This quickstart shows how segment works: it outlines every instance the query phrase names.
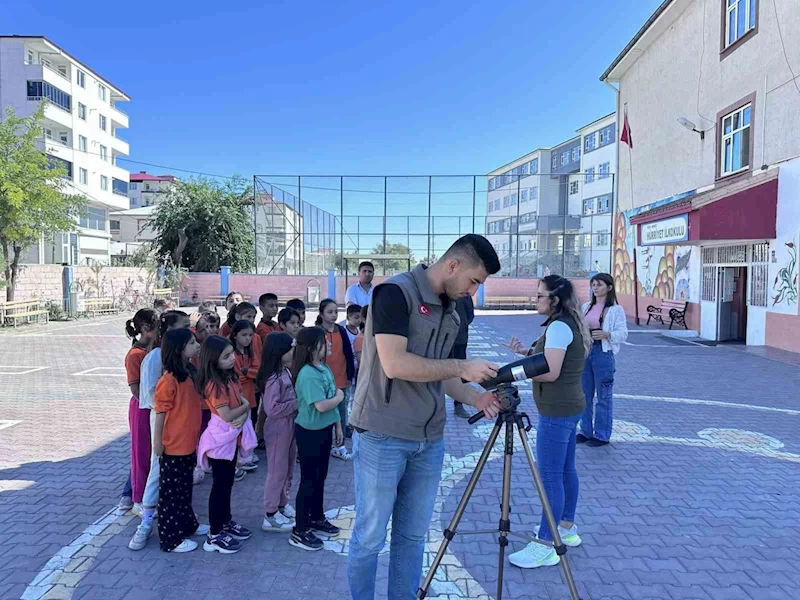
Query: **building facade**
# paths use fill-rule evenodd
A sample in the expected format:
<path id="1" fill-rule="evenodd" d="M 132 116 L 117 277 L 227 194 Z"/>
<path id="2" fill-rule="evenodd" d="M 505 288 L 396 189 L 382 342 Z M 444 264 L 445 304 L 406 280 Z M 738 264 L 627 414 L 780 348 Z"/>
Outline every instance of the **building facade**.
<path id="1" fill-rule="evenodd" d="M 616 118 L 612 113 L 577 130 L 578 135 L 550 149 L 539 149 L 493 171 L 487 177 L 487 213 L 486 234 L 500 256 L 503 275 L 540 277 L 548 273 L 559 273 L 570 277 L 585 276 L 594 272 L 611 270 L 611 214 L 613 210 L 614 176 L 616 169 Z"/>
<path id="2" fill-rule="evenodd" d="M 0 109 L 13 108 L 17 116 L 31 116 L 43 99 L 47 101 L 43 126 L 42 148 L 52 160 L 62 162 L 67 170 L 68 192 L 85 196 L 87 204 L 74 232 L 55 235 L 26 250 L 24 262 L 39 264 L 85 264 L 93 260 L 108 264 L 111 255 L 108 211 L 129 208 L 128 191 L 129 173 L 117 160 L 129 154 L 129 144 L 120 135 L 121 130 L 129 127 L 129 118 L 119 107 L 118 102 L 129 101 L 129 97 L 120 89 L 46 38 L 38 36 L 0 36 Z"/>
<path id="3" fill-rule="evenodd" d="M 795 158 L 800 156 L 800 85 L 790 65 L 800 65 L 800 39 L 790 33 L 800 28 L 800 3 L 757 0 L 666 0 L 600 78 L 617 87 L 621 130 L 627 117 L 633 146 L 619 146 L 619 212 L 614 223 L 614 275 L 628 314 L 646 318 L 646 308 L 665 299 L 688 300 L 687 323 L 703 337 L 719 341 L 738 340 L 800 351 L 800 317 L 798 313 L 797 247 L 800 242 L 800 166 Z"/>
<path id="4" fill-rule="evenodd" d="M 160 201 L 178 179 L 175 176 L 167 174 L 163 175 L 151 175 L 144 171 L 130 174 L 129 196 L 131 209 L 152 206 L 159 203 Z"/>

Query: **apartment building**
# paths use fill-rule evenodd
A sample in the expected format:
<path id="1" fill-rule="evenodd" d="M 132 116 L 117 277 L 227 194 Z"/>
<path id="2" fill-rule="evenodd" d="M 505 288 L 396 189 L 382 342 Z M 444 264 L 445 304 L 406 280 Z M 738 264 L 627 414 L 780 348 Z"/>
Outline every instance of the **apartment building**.
<path id="1" fill-rule="evenodd" d="M 569 276 L 582 276 L 593 272 L 609 270 L 611 255 L 611 213 L 613 209 L 614 177 L 616 170 L 616 119 L 613 113 L 580 128 L 577 135 L 549 149 L 539 149 L 498 168 L 487 175 L 487 236 L 494 246 L 501 260 L 502 274 L 516 276 L 542 276 L 547 273 L 563 273 Z"/>
<path id="2" fill-rule="evenodd" d="M 130 200 L 130 208 L 133 209 L 155 205 L 161 200 L 179 178 L 169 174 L 159 175 L 151 175 L 144 171 L 130 174 L 129 196 Z"/>
<path id="3" fill-rule="evenodd" d="M 129 101 L 129 97 L 120 89 L 44 36 L 0 36 L 0 109 L 13 108 L 18 116 L 30 116 L 44 99 L 48 100 L 43 127 L 42 148 L 52 160 L 62 162 L 66 168 L 70 192 L 85 195 L 87 206 L 74 232 L 58 234 L 27 250 L 24 261 L 28 263 L 83 264 L 89 261 L 109 262 L 111 236 L 108 224 L 108 211 L 129 208 L 128 192 L 129 172 L 118 163 L 118 158 L 129 155 L 129 144 L 120 135 L 121 130 L 129 127 L 129 119 L 119 106 L 120 102 Z"/>
<path id="4" fill-rule="evenodd" d="M 619 202 L 621 210 L 614 223 L 614 274 L 627 314 L 646 318 L 646 307 L 666 299 L 688 300 L 687 323 L 703 337 L 722 342 L 736 340 L 800 351 L 800 317 L 798 313 L 797 249 L 800 242 L 800 205 L 797 200 L 800 184 L 800 120 L 797 115 L 800 104 L 800 38 L 792 34 L 800 28 L 800 4 L 790 0 L 665 0 L 600 78 L 618 89 L 620 130 L 628 119 L 632 147 L 619 146 Z"/>

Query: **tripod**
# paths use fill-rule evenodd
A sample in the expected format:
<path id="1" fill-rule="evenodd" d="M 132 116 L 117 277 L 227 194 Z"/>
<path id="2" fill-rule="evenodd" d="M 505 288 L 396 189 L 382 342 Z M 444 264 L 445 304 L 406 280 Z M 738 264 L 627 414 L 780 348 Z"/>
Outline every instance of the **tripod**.
<path id="1" fill-rule="evenodd" d="M 519 434 L 548 525 L 553 537 L 553 546 L 558 556 L 573 600 L 580 600 L 576 586 L 566 554 L 568 548 L 562 543 L 558 530 L 558 526 L 548 502 L 541 478 L 529 445 L 527 433 L 531 428 L 530 420 L 527 414 L 516 410 L 520 402 L 517 388 L 512 385 L 505 385 L 497 390 L 497 394 L 503 406 L 452 519 L 443 533 L 444 537 L 426 577 L 417 594 L 417 599 L 424 599 L 450 543 L 456 534 L 456 530 L 500 432 L 501 427 L 505 424 L 505 436 L 501 515 L 497 530 L 472 531 L 468 534 L 499 533 L 499 556 L 496 600 L 502 600 L 503 588 L 504 558 L 509 535 L 550 546 L 547 542 L 529 538 L 511 531 L 509 515 L 510 509 L 511 474 L 515 425 Z"/>

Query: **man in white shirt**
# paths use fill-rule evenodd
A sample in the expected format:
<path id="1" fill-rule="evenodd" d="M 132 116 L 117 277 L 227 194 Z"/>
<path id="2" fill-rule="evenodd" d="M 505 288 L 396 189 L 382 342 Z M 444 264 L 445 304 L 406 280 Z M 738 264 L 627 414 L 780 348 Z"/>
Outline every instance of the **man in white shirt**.
<path id="1" fill-rule="evenodd" d="M 370 304 L 374 287 L 372 283 L 374 275 L 374 267 L 372 263 L 368 261 L 364 261 L 359 264 L 358 274 L 359 272 L 359 282 L 352 285 L 346 291 L 345 301 L 346 307 L 355 304 L 362 306 L 366 306 Z"/>

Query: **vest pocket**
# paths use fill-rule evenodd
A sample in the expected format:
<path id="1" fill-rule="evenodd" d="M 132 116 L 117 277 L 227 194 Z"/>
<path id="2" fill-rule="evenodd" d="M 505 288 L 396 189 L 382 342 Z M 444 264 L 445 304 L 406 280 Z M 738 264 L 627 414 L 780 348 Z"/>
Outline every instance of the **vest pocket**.
<path id="1" fill-rule="evenodd" d="M 435 328 L 431 330 L 429 338 L 427 342 L 424 354 L 424 357 L 427 358 L 436 333 L 436 329 Z"/>
<path id="2" fill-rule="evenodd" d="M 386 406 L 390 403 L 392 387 L 393 387 L 393 379 L 388 379 L 387 381 L 384 402 Z"/>

